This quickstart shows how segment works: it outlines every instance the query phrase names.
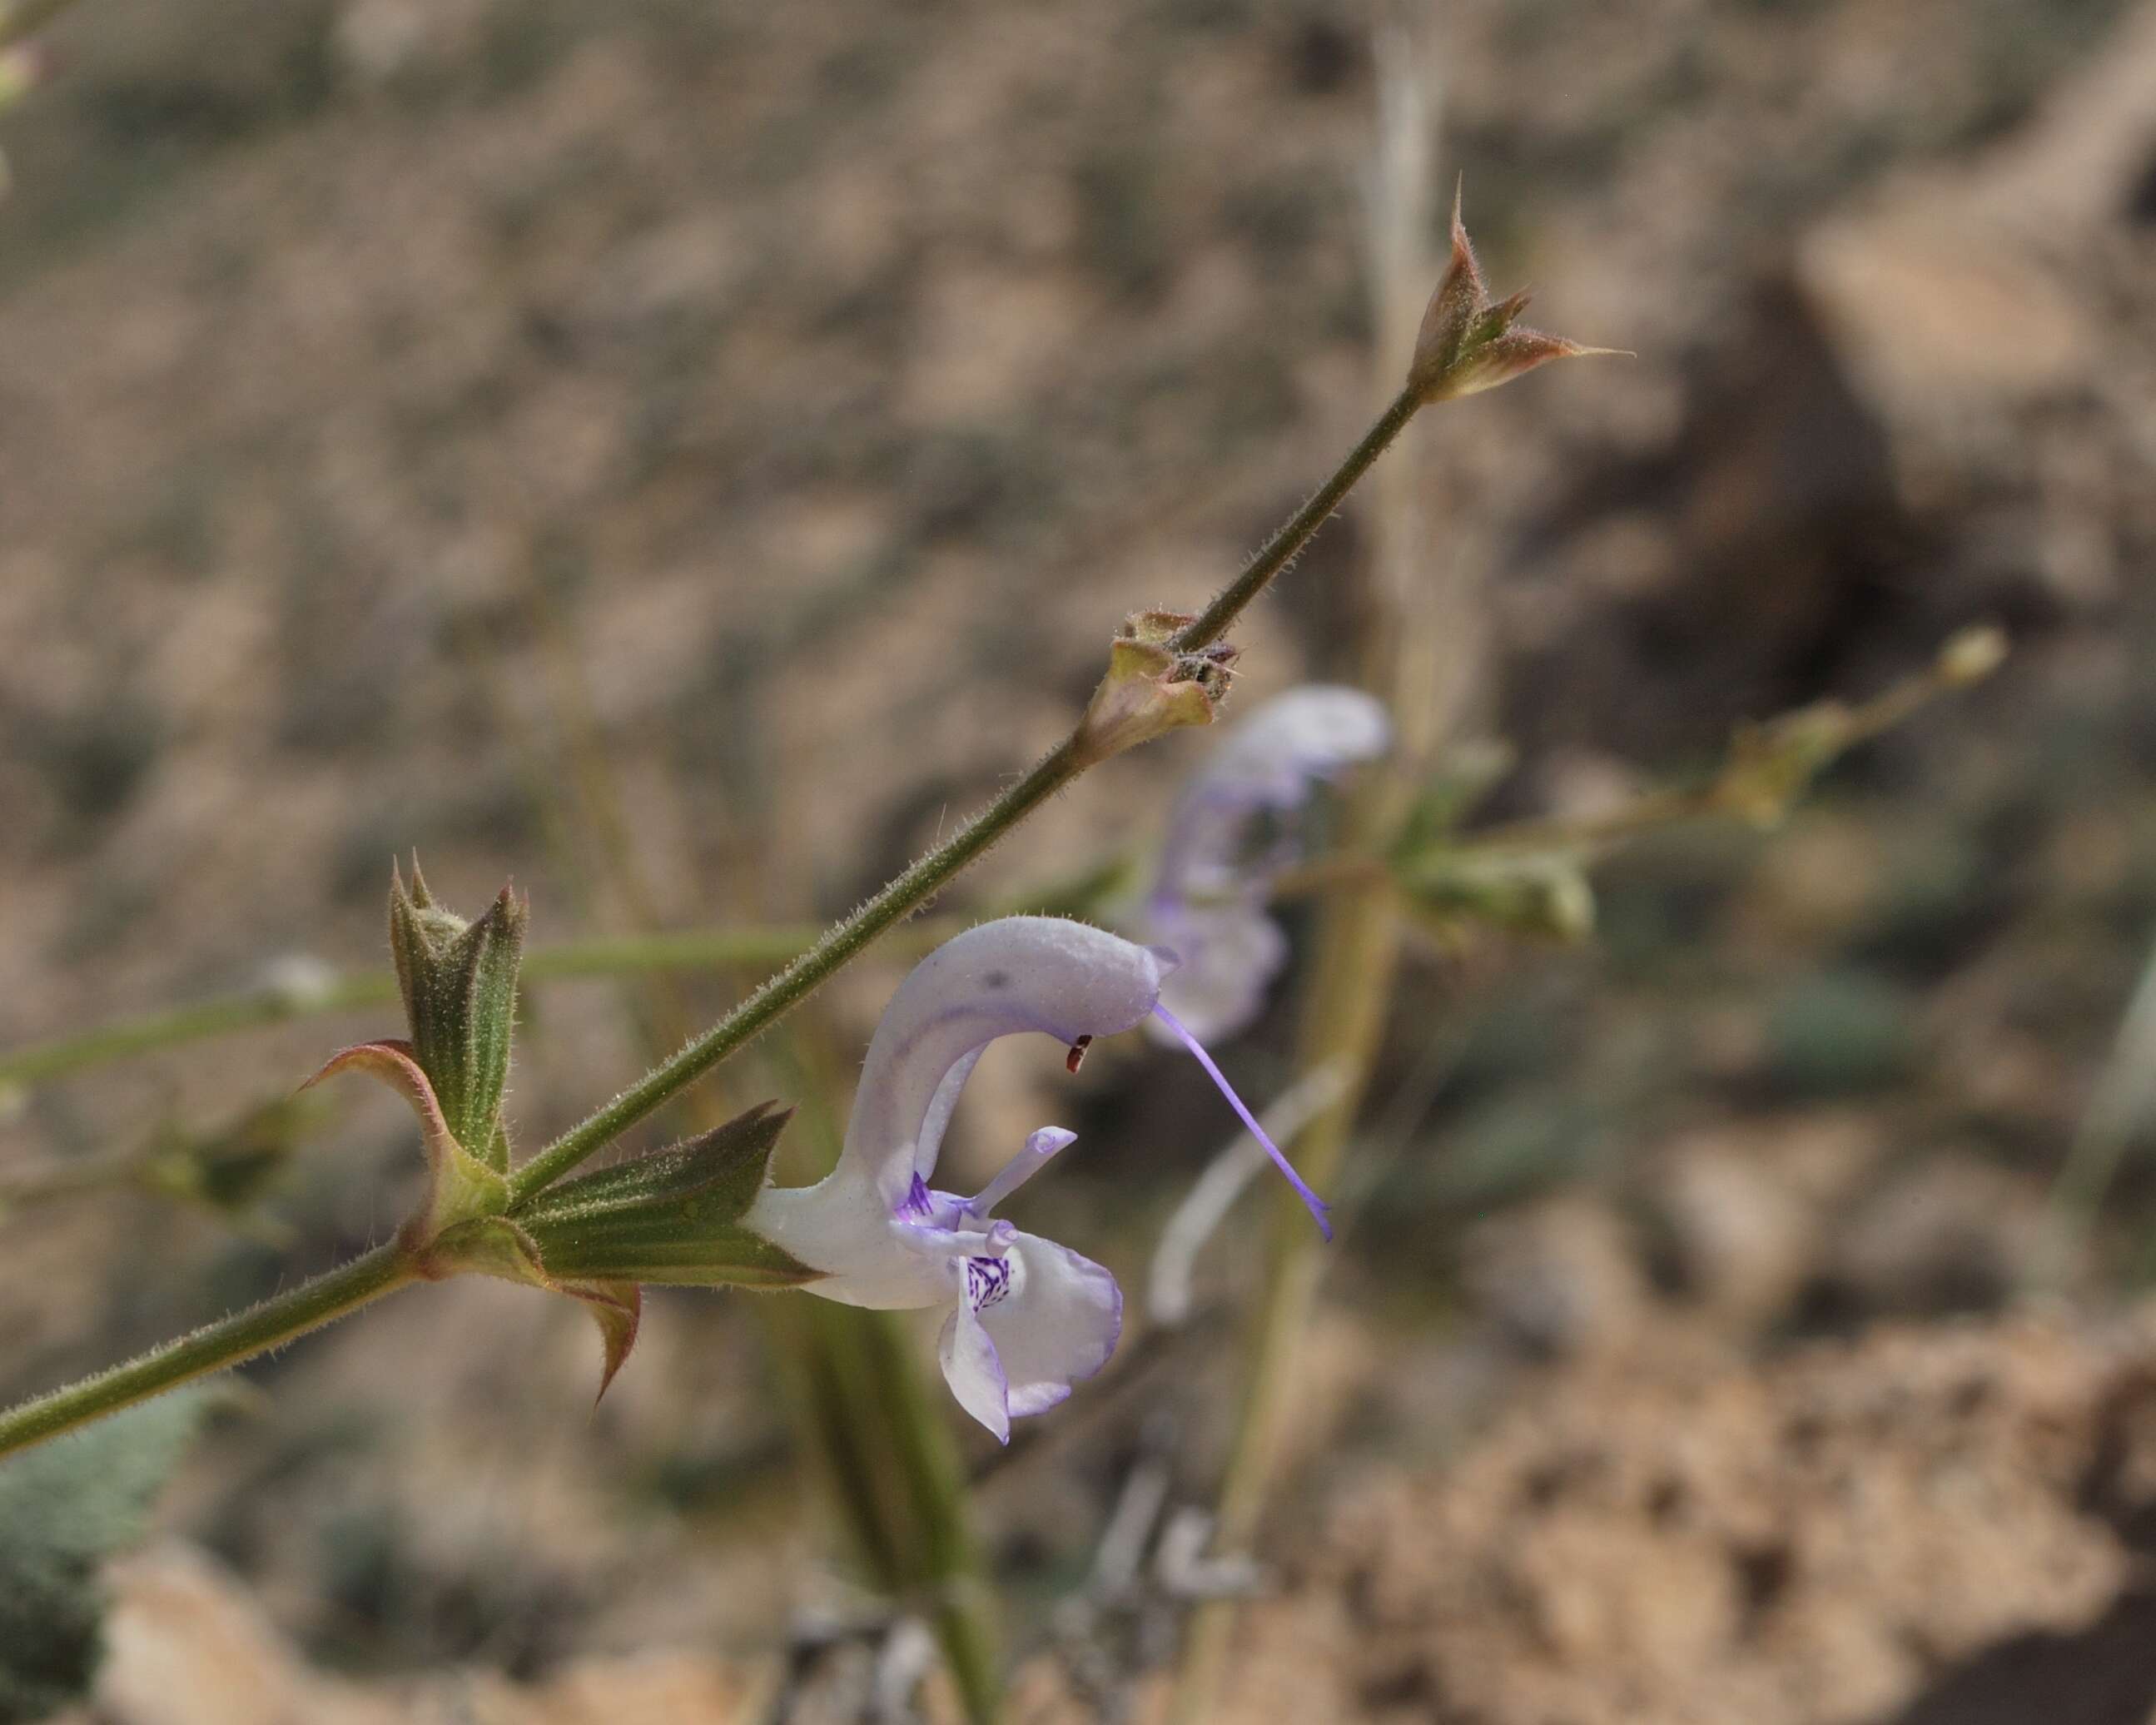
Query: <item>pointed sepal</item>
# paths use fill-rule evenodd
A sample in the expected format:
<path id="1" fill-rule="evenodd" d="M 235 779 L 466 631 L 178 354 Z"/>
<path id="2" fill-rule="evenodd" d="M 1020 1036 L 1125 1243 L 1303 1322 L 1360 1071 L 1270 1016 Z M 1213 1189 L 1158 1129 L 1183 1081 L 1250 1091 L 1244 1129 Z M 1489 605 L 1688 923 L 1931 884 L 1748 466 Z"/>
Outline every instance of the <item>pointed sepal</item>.
<path id="1" fill-rule="evenodd" d="M 507 1216 L 492 1215 L 466 1221 L 437 1237 L 416 1257 L 423 1274 L 439 1281 L 459 1274 L 480 1274 L 531 1286 L 577 1300 L 598 1325 L 603 1348 L 602 1376 L 595 1400 L 602 1398 L 629 1356 L 639 1331 L 642 1291 L 634 1281 L 557 1276 L 546 1263 L 539 1244 L 519 1222 Z"/>
<path id="2" fill-rule="evenodd" d="M 642 1290 L 634 1281 L 596 1281 L 588 1283 L 564 1283 L 562 1290 L 582 1301 L 599 1330 L 603 1348 L 602 1375 L 593 1403 L 602 1399 L 633 1350 L 640 1327 Z"/>
<path id="3" fill-rule="evenodd" d="M 305 1090 L 341 1073 L 357 1070 L 388 1083 L 406 1098 L 418 1122 L 429 1168 L 429 1191 L 424 1204 L 406 1224 L 403 1235 L 408 1249 L 421 1254 L 444 1232 L 475 1218 L 491 1215 L 506 1206 L 508 1194 L 504 1175 L 470 1153 L 451 1131 L 434 1088 L 408 1042 L 386 1040 L 351 1046 L 335 1055 L 300 1087 Z"/>
<path id="4" fill-rule="evenodd" d="M 1221 644 L 1187 653 L 1176 650 L 1173 638 L 1195 619 L 1188 614 L 1149 610 L 1131 614 L 1111 642 L 1109 668 L 1091 699 L 1076 734 L 1076 746 L 1088 763 L 1101 762 L 1173 728 L 1211 723 L 1231 675 L 1238 649 Z"/>
<path id="5" fill-rule="evenodd" d="M 1460 193 L 1456 188 L 1450 228 L 1450 252 L 1446 269 L 1425 310 L 1409 367 L 1409 387 L 1424 404 L 1458 398 L 1494 388 L 1554 359 L 1617 354 L 1620 350 L 1589 347 L 1517 323 L 1530 297 L 1524 290 L 1493 304 L 1479 263 L 1462 221 Z"/>
<path id="6" fill-rule="evenodd" d="M 433 1086 L 445 1122 L 454 1137 L 481 1161 L 506 1173 L 508 1148 L 499 1114 L 509 1070 L 516 1011 L 518 970 L 530 907 L 506 886 L 479 922 L 469 922 L 440 904 L 429 891 L 415 858 L 409 887 L 394 867 L 389 906 L 390 942 L 411 1036 L 413 1057 Z"/>
<path id="7" fill-rule="evenodd" d="M 662 1151 L 549 1187 L 514 1213 L 550 1274 L 579 1281 L 779 1288 L 814 1281 L 820 1274 L 742 1224 L 742 1219 L 767 1186 L 770 1161 L 791 1112 L 766 1102 L 708 1133 Z"/>

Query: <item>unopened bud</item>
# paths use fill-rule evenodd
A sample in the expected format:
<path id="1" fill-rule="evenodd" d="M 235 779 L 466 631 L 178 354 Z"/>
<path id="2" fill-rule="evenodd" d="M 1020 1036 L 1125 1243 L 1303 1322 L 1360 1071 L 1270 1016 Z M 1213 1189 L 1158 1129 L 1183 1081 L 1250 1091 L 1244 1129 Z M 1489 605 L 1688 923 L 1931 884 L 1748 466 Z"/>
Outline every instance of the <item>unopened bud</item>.
<path id="1" fill-rule="evenodd" d="M 1936 662 L 1938 678 L 1949 687 L 1967 687 L 1988 677 L 2002 664 L 2009 651 L 2009 639 L 2005 631 L 1994 624 L 1975 625 L 1958 631 L 1943 645 Z"/>
<path id="2" fill-rule="evenodd" d="M 1079 748 L 1088 765 L 1098 762 L 1173 728 L 1212 722 L 1238 650 L 1223 644 L 1180 653 L 1173 645 L 1177 633 L 1194 620 L 1189 614 L 1158 611 L 1132 614 L 1111 640 L 1109 668 L 1089 703 L 1076 734 Z"/>
<path id="3" fill-rule="evenodd" d="M 415 860 L 410 887 L 394 870 L 389 911 L 390 941 L 411 1034 L 412 1056 L 427 1076 L 449 1131 L 467 1152 L 497 1170 L 506 1170 L 507 1145 L 500 1131 L 500 1106 L 509 1070 L 519 962 L 529 913 L 528 905 L 506 886 L 480 921 L 468 924 L 430 895 Z"/>
<path id="4" fill-rule="evenodd" d="M 1409 375 L 1409 386 L 1424 403 L 1455 398 L 1494 388 L 1554 359 L 1618 353 L 1620 350 L 1587 347 L 1517 323 L 1530 297 L 1522 290 L 1494 304 L 1461 219 L 1460 196 L 1456 190 L 1451 223 L 1451 250 L 1446 270 L 1428 305 L 1418 334 Z"/>

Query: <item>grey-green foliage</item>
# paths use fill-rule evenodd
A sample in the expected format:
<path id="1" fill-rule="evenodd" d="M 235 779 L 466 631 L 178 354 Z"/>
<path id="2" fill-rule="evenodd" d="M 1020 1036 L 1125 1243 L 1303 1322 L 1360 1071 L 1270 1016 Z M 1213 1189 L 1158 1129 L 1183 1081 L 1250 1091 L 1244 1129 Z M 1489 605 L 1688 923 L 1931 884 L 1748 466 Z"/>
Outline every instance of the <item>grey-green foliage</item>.
<path id="1" fill-rule="evenodd" d="M 106 1595 L 100 1574 L 104 1560 L 141 1536 L 154 1500 L 199 1426 L 203 1396 L 186 1389 L 0 1463 L 0 1725 L 40 1720 L 85 1692 L 100 1658 Z"/>

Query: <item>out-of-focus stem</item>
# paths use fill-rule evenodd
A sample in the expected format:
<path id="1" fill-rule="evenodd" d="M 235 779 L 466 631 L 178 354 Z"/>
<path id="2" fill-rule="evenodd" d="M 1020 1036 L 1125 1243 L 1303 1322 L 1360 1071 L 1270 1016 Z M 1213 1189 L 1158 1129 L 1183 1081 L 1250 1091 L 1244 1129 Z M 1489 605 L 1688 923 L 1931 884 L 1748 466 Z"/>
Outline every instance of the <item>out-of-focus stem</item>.
<path id="1" fill-rule="evenodd" d="M 74 0 L 0 0 L 0 48 L 5 48 L 36 33 L 71 5 Z"/>
<path id="2" fill-rule="evenodd" d="M 1427 759 L 1455 699 L 1441 684 L 1424 566 L 1430 554 L 1412 469 L 1394 469 L 1375 500 L 1376 542 L 1356 608 L 1359 680 L 1392 710 L 1397 742 L 1389 760 L 1369 772 L 1344 811 L 1341 848 L 1351 855 L 1379 855 L 1414 794 L 1409 763 Z M 1384 1030 L 1402 932 L 1389 882 L 1351 878 L 1325 899 L 1314 937 L 1317 967 L 1301 1018 L 1297 1070 L 1331 1075 L 1337 1090 L 1294 1139 L 1290 1158 L 1319 1192 L 1333 1191 Z M 1223 1485 L 1214 1543 L 1219 1552 L 1243 1553 L 1253 1544 L 1293 1407 L 1294 1366 L 1324 1262 L 1324 1248 L 1296 1205 L 1275 1204 L 1261 1300 L 1250 1335 L 1245 1401 Z M 1377 172 L 1372 189 L 1373 276 L 1378 377 L 1397 377 L 1410 349 L 1429 264 L 1419 244 L 1426 227 L 1430 121 L 1407 40 L 1382 37 L 1378 47 L 1380 110 Z M 1235 1603 L 1224 1598 L 1199 1605 L 1190 1617 L 1170 1712 L 1180 1725 L 1213 1720 L 1235 1620 Z"/>
<path id="3" fill-rule="evenodd" d="M 384 969 L 334 974 L 318 983 L 242 990 L 182 1006 L 146 1013 L 0 1052 L 0 1085 L 32 1086 L 97 1065 L 290 1020 L 388 1004 L 398 998 L 394 974 Z M 718 927 L 583 939 L 532 948 L 524 956 L 520 978 L 526 983 L 711 970 L 783 962 L 813 945 L 819 931 L 804 927 Z M 952 932 L 949 925 L 922 925 L 922 939 Z"/>
<path id="4" fill-rule="evenodd" d="M 817 1461 L 838 1521 L 884 1597 L 928 1610 L 971 1725 L 993 1725 L 1001 1702 L 1001 1669 L 995 1599 L 985 1579 L 957 1450 L 943 1411 L 927 1395 L 911 1340 L 894 1316 L 808 1299 L 757 1301 L 754 1309 L 788 1394 L 797 1438 Z M 543 595 L 534 594 L 549 661 L 552 714 L 574 766 L 572 798 L 556 773 L 534 774 L 535 793 L 552 807 L 548 827 L 572 852 L 560 860 L 582 880 L 585 847 L 595 856 L 591 882 L 609 888 L 635 923 L 649 925 L 658 915 L 567 622 Z M 844 1076 L 823 1054 L 814 1018 L 795 1020 L 769 1051 L 801 1103 L 795 1128 L 835 1160 L 844 1128 L 829 1101 L 844 1091 Z M 624 1001 L 652 1058 L 687 1038 L 693 1020 L 684 993 L 653 977 L 641 995 Z M 685 1111 L 696 1130 L 713 1129 L 751 1101 L 748 1092 L 721 1077 L 719 1086 L 684 1096 Z"/>
<path id="5" fill-rule="evenodd" d="M 2105 1193 L 2139 1128 L 2145 1123 L 2156 1101 L 2156 952 L 2152 952 L 2121 1023 L 2110 1055 L 2087 1104 L 2074 1139 L 2050 1195 L 2048 1224 L 2029 1279 L 2038 1285 L 2056 1282 L 2066 1276 L 2078 1256 Z"/>

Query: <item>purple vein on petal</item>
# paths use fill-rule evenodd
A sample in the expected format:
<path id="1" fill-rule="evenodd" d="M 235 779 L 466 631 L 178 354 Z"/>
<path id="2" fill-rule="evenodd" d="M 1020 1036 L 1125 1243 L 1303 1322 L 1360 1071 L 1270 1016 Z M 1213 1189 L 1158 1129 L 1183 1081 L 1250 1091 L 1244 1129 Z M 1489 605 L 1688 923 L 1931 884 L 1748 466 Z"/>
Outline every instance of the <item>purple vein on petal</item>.
<path id="1" fill-rule="evenodd" d="M 1199 1040 L 1165 1006 L 1155 1005 L 1153 1013 L 1188 1048 L 1224 1096 L 1250 1132 L 1255 1137 L 1309 1209 L 1325 1240 L 1333 1237 L 1327 1204 L 1306 1183 L 1229 1083 Z"/>

